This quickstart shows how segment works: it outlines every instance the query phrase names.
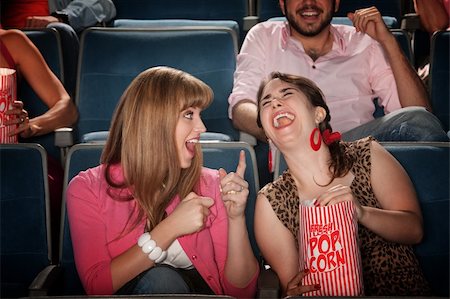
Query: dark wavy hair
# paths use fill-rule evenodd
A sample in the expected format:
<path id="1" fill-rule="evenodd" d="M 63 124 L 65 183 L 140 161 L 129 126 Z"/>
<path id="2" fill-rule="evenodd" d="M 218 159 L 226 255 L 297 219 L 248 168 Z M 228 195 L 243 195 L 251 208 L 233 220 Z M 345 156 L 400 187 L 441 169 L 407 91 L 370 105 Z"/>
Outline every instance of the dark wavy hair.
<path id="1" fill-rule="evenodd" d="M 318 125 L 321 135 L 322 135 L 324 131 L 328 129 L 332 133 L 332 128 L 330 124 L 330 120 L 331 118 L 329 109 L 324 99 L 324 95 L 318 86 L 312 81 L 304 77 L 277 72 L 272 72 L 268 79 L 263 81 L 260 86 L 257 94 L 258 104 L 257 125 L 262 128 L 260 117 L 260 103 L 265 86 L 274 79 L 278 79 L 282 81 L 293 85 L 299 89 L 306 97 L 311 105 L 314 107 L 321 107 L 325 109 L 326 113 L 325 119 Z M 331 156 L 329 163 L 329 169 L 333 176 L 329 184 L 336 178 L 345 176 L 350 170 L 354 162 L 354 158 L 350 154 L 344 145 L 341 140 L 337 140 L 328 145 Z"/>

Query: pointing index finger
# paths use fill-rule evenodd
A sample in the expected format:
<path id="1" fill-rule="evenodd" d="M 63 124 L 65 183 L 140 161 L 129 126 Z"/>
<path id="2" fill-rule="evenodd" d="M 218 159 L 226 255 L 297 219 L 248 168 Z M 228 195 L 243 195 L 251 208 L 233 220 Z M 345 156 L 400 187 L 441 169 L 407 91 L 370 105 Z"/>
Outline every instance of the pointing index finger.
<path id="1" fill-rule="evenodd" d="M 240 153 L 239 159 L 239 163 L 237 167 L 236 172 L 241 178 L 244 178 L 245 171 L 246 167 L 246 163 L 245 154 L 244 150 L 241 150 Z"/>

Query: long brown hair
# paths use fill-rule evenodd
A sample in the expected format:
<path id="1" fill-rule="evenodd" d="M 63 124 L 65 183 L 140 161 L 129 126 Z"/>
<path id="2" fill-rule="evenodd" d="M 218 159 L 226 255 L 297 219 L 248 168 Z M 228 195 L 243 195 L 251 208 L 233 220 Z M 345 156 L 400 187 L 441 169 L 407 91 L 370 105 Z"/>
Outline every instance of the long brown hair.
<path id="1" fill-rule="evenodd" d="M 295 86 L 305 95 L 309 102 L 314 107 L 321 107 L 325 109 L 326 113 L 326 117 L 318 126 L 321 134 L 328 129 L 332 132 L 332 128 L 330 124 L 331 117 L 329 109 L 324 99 L 324 95 L 318 86 L 312 81 L 304 77 L 277 72 L 273 72 L 269 77 L 269 79 L 262 82 L 258 91 L 257 97 L 258 101 L 258 108 L 257 123 L 259 127 L 262 127 L 260 117 L 260 106 L 259 104 L 261 100 L 263 91 L 268 82 L 274 79 L 278 79 Z M 340 140 L 337 140 L 328 145 L 331 157 L 329 164 L 329 168 L 332 175 L 331 183 L 334 178 L 345 176 L 350 170 L 354 162 L 354 159 Z"/>
<path id="2" fill-rule="evenodd" d="M 114 114 L 108 139 L 101 157 L 101 162 L 105 164 L 105 176 L 110 188 L 110 194 L 120 194 L 121 190 L 128 189 L 132 194 L 126 198 L 115 196 L 119 200 L 126 200 L 135 199 L 139 207 L 139 212 L 133 224 L 133 228 L 141 221 L 147 217 L 149 230 L 155 227 L 164 217 L 166 207 L 174 196 L 178 194 L 182 198 L 195 189 L 199 180 L 202 164 L 202 158 L 200 145 L 196 145 L 196 154 L 190 167 L 185 169 L 181 168 L 175 141 L 175 131 L 180 112 L 190 107 L 197 107 L 204 110 L 212 102 L 213 93 L 210 87 L 195 77 L 182 71 L 167 67 L 154 67 L 144 71 L 135 78 L 124 92 Z M 120 163 L 122 167 L 125 180 L 121 182 L 114 181 L 110 173 L 111 166 Z"/>

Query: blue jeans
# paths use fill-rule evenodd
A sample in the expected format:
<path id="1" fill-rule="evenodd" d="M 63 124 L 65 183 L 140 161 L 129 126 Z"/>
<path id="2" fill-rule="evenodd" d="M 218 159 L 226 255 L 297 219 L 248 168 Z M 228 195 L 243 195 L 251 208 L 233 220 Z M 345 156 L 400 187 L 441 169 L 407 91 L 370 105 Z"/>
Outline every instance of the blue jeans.
<path id="1" fill-rule="evenodd" d="M 132 294 L 146 294 L 179 293 L 190 293 L 190 288 L 179 273 L 172 269 L 168 267 L 154 267 L 145 273 L 139 280 L 133 290 Z"/>
<path id="2" fill-rule="evenodd" d="M 379 141 L 450 141 L 440 122 L 436 116 L 421 107 L 405 107 L 373 120 L 348 131 L 343 134 L 343 140 L 348 141 L 356 140 L 370 135 L 374 137 Z"/>
<path id="3" fill-rule="evenodd" d="M 116 292 L 117 295 L 144 294 L 187 294 L 191 293 L 202 294 L 214 294 L 214 293 L 203 279 L 195 268 L 190 270 L 175 269 L 171 266 L 165 265 L 157 265 L 143 272 L 129 282 Z"/>

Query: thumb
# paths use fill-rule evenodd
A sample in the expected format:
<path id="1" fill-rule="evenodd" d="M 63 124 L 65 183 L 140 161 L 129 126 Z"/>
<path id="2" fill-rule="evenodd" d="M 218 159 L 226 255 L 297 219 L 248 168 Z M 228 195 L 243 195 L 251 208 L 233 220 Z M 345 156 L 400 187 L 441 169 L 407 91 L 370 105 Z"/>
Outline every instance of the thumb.
<path id="1" fill-rule="evenodd" d="M 222 180 L 227 174 L 227 172 L 222 168 L 221 168 L 217 171 L 219 171 L 219 178 Z"/>
<path id="2" fill-rule="evenodd" d="M 200 197 L 200 201 L 199 201 L 201 205 L 208 208 L 212 206 L 214 204 L 214 200 L 212 198 L 208 197 Z"/>
<path id="3" fill-rule="evenodd" d="M 347 17 L 353 22 L 354 17 L 354 13 L 350 12 L 348 14 L 347 12 Z"/>
<path id="4" fill-rule="evenodd" d="M 195 192 L 191 192 L 183 199 L 181 200 L 184 201 L 188 201 L 194 198 L 197 198 L 198 196 Z"/>

